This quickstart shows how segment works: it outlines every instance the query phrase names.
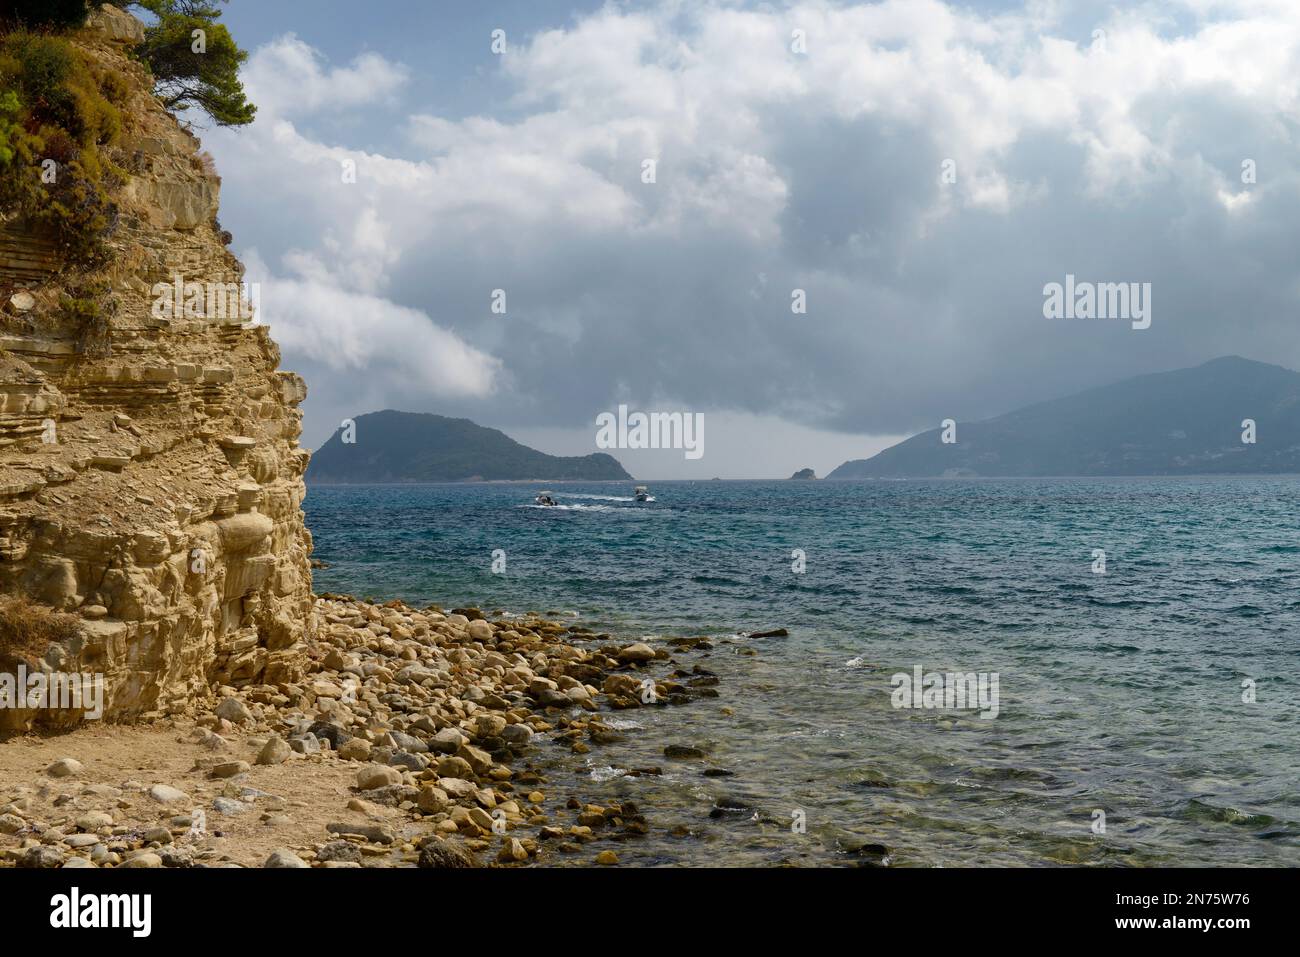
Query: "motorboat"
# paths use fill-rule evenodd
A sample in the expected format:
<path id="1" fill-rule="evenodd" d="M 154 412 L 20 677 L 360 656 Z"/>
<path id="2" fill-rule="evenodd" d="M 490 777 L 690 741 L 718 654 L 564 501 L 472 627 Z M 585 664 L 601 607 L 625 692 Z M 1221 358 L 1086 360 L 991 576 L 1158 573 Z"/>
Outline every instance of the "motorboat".
<path id="1" fill-rule="evenodd" d="M 633 492 L 635 501 L 640 502 L 647 502 L 652 499 L 646 486 L 641 485 L 635 487 Z"/>
<path id="2" fill-rule="evenodd" d="M 539 506 L 552 507 L 559 505 L 549 491 L 540 491 L 535 498 L 535 504 Z"/>

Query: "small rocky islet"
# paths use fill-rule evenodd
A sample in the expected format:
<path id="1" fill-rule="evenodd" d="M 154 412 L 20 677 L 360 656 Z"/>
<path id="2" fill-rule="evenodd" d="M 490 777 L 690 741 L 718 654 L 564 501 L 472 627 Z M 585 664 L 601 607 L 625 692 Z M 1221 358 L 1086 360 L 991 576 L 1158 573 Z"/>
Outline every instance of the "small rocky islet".
<path id="1" fill-rule="evenodd" d="M 201 787 L 154 780 L 94 781 L 97 755 L 74 752 L 48 765 L 31 781 L 0 785 L 0 867 L 243 867 L 226 838 L 227 822 L 256 820 L 272 832 L 297 817 L 322 818 L 315 840 L 269 849 L 260 867 L 462 867 L 546 863 L 560 855 L 576 864 L 617 865 L 619 844 L 648 834 L 652 824 L 631 801 L 595 803 L 549 791 L 546 775 L 537 765 L 538 748 L 558 747 L 579 755 L 624 734 L 606 722 L 610 711 L 676 705 L 716 695 L 717 677 L 697 665 L 686 671 L 674 656 L 713 647 L 707 639 L 680 639 L 657 649 L 644 642 L 623 643 L 535 615 L 489 619 L 478 609 L 418 610 L 395 600 L 379 605 L 336 594 L 316 598 L 316 631 L 308 640 L 305 672 L 299 681 L 221 688 L 189 714 L 163 721 L 195 755 L 190 777 L 200 776 Z M 342 771 L 347 785 L 334 806 L 278 795 L 260 774 L 288 768 L 292 781 Z M 667 745 L 666 758 L 696 756 L 689 746 Z M 657 774 L 658 768 L 640 768 L 630 774 Z"/>

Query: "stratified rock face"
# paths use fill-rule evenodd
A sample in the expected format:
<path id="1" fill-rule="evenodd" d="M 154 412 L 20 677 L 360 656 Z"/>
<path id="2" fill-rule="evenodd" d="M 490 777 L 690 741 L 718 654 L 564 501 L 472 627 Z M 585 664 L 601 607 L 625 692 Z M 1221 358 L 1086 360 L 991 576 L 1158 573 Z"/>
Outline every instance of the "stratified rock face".
<path id="1" fill-rule="evenodd" d="M 198 142 L 150 97 L 148 78 L 122 51 L 136 34 L 133 18 L 111 10 L 95 18 L 78 41 L 133 85 L 125 147 L 130 175 L 118 198 L 121 214 L 110 264 L 95 275 L 33 275 L 28 261 L 9 273 L 0 259 L 0 576 L 0 590 L 83 617 L 86 639 L 49 648 L 45 664 L 56 671 L 104 674 L 106 718 L 121 720 L 183 710 L 218 684 L 283 683 L 299 676 L 304 638 L 311 625 L 310 537 L 301 510 L 308 453 L 298 447 L 304 382 L 294 373 L 277 371 L 279 351 L 267 332 L 238 307 L 242 266 L 225 248 L 215 221 L 219 180 L 198 154 Z M 0 727 L 75 722 L 76 713 L 0 711 Z M 92 288 L 100 317 L 90 321 L 65 307 L 73 282 L 81 298 Z M 165 289 L 180 290 L 192 308 L 168 298 Z M 7 223 L 8 236 L 22 236 L 21 224 Z"/>

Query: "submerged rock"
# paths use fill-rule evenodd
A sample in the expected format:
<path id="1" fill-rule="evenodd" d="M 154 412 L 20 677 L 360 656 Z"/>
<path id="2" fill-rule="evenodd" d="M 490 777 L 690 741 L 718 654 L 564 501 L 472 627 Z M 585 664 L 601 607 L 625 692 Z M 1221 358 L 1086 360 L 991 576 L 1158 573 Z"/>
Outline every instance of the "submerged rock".
<path id="1" fill-rule="evenodd" d="M 751 815 L 757 813 L 751 802 L 745 799 L 734 796 L 719 796 L 715 800 L 708 816 L 715 819 L 727 816 Z"/>
<path id="2" fill-rule="evenodd" d="M 886 845 L 869 842 L 862 843 L 851 843 L 845 846 L 846 853 L 858 867 L 880 867 L 889 865 L 892 852 Z"/>
<path id="3" fill-rule="evenodd" d="M 697 747 L 681 745 L 669 745 L 664 748 L 663 752 L 666 757 L 673 759 L 699 759 L 705 757 L 705 752 L 701 749 Z"/>

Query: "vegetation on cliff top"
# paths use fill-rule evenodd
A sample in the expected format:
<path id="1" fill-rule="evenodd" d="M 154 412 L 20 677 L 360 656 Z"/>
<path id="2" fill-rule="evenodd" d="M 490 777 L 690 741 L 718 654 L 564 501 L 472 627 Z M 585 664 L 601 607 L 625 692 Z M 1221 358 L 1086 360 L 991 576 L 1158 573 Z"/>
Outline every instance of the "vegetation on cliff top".
<path id="1" fill-rule="evenodd" d="M 155 91 L 168 109 L 182 111 L 196 105 L 220 125 L 243 125 L 251 122 L 257 109 L 247 99 L 237 73 L 248 54 L 236 44 L 225 26 L 217 22 L 222 15 L 220 5 L 228 0 L 110 0 L 121 9 L 139 8 L 153 18 L 144 31 L 144 42 L 133 52 L 153 72 Z M 45 32 L 73 29 L 85 23 L 91 10 L 90 0 L 10 0 L 7 12 L 0 12 L 0 29 Z"/>
<path id="2" fill-rule="evenodd" d="M 106 256 L 105 240 L 112 234 L 118 214 L 111 195 L 124 178 L 113 153 L 122 132 L 129 88 L 124 77 L 99 65 L 63 35 L 85 21 L 89 10 L 86 0 L 17 0 L 0 17 L 0 210 L 53 237 L 70 263 L 97 266 Z M 211 0 L 130 0 L 117 6 L 139 7 L 154 16 L 134 54 L 153 71 L 154 91 L 168 109 L 180 112 L 196 106 L 221 126 L 251 123 L 256 108 L 247 101 L 237 71 L 248 55 L 235 44 L 225 26 L 216 22 L 222 11 Z"/>
<path id="3" fill-rule="evenodd" d="M 108 151 L 120 138 L 123 122 L 122 111 L 127 91 L 123 78 L 99 66 L 61 36 L 19 30 L 0 36 L 0 208 L 51 234 L 70 260 L 92 263 L 103 257 L 103 241 L 113 230 L 118 212 L 109 195 L 121 176 Z"/>
<path id="4" fill-rule="evenodd" d="M 214 0 L 137 0 L 120 6 L 138 6 L 155 16 L 157 22 L 145 28 L 145 41 L 136 52 L 150 68 L 155 79 L 155 92 L 169 110 L 182 111 L 196 105 L 219 125 L 234 126 L 252 123 L 257 108 L 248 101 L 237 73 L 248 54 L 236 44 L 225 26 L 217 22 L 222 13 Z"/>

